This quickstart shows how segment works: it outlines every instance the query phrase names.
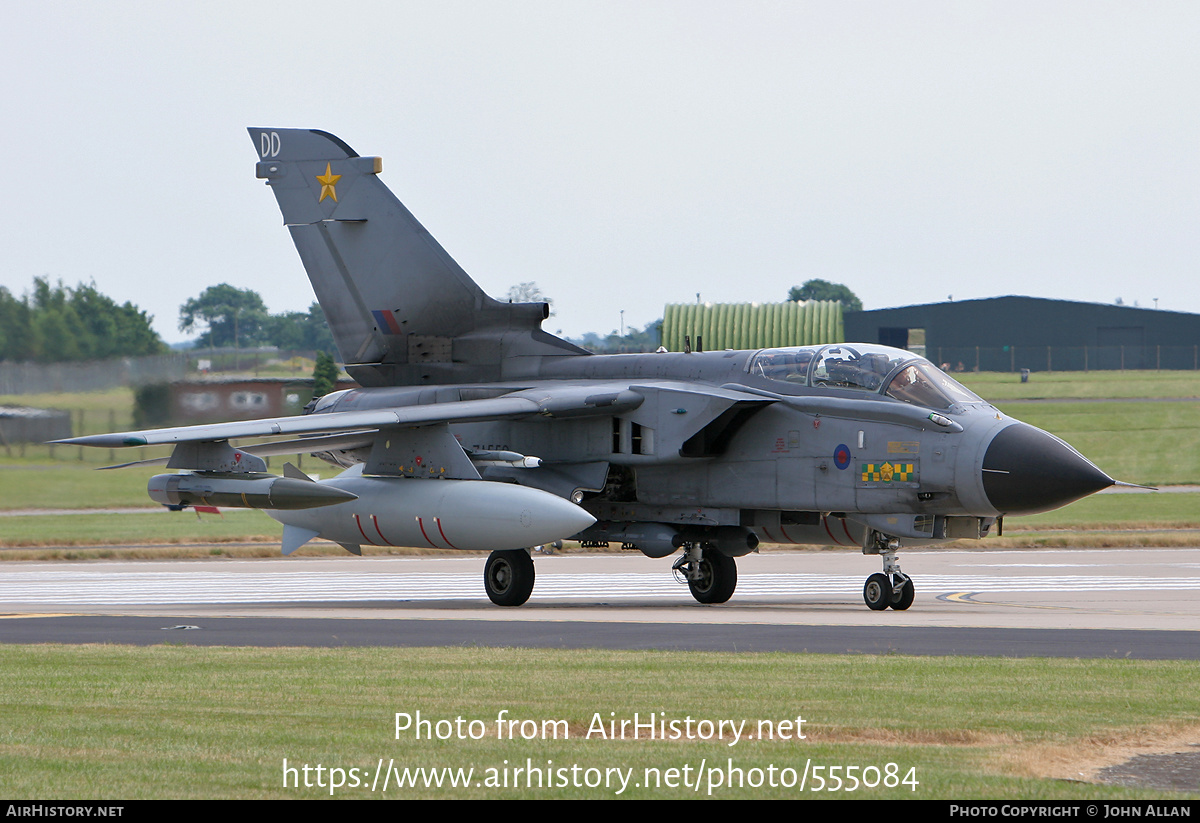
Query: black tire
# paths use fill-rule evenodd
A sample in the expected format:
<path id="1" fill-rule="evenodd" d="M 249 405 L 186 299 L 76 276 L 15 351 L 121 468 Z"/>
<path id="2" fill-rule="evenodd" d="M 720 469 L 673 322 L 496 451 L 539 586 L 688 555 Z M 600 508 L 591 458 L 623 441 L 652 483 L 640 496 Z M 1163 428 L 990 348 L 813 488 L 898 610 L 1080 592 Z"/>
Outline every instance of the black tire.
<path id="1" fill-rule="evenodd" d="M 881 573 L 875 573 L 868 577 L 864 586 L 863 594 L 865 603 L 870 609 L 878 611 L 886 610 L 891 604 L 893 595 L 891 582 L 887 576 Z"/>
<path id="2" fill-rule="evenodd" d="M 704 551 L 699 564 L 700 580 L 689 581 L 689 588 L 693 597 L 700 603 L 715 604 L 724 603 L 730 599 L 735 590 L 737 582 L 737 573 L 736 562 L 733 558 L 716 551 Z"/>
<path id="3" fill-rule="evenodd" d="M 915 594 L 915 589 L 911 579 L 906 579 L 899 595 L 893 595 L 893 600 L 889 606 L 894 610 L 901 611 L 906 610 L 912 605 Z"/>
<path id="4" fill-rule="evenodd" d="M 528 552 L 521 550 L 513 551 L 493 551 L 485 564 L 484 579 L 485 589 L 489 598 L 494 604 L 504 607 L 515 607 L 523 605 L 529 598 L 533 590 L 535 579 L 534 563 Z"/>

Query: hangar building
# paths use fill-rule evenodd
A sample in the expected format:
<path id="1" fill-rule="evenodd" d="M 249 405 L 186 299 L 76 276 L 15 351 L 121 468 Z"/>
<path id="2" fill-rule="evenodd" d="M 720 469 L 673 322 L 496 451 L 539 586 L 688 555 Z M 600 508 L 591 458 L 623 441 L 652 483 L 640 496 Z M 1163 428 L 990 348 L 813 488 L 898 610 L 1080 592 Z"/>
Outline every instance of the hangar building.
<path id="1" fill-rule="evenodd" d="M 1015 371 L 1026 368 L 1036 371 L 1105 369 L 1195 369 L 1200 367 L 1200 314 L 1019 296 L 927 304 L 849 313 L 844 314 L 845 340 L 878 343 L 920 352 L 937 364 L 949 364 L 954 370 Z"/>

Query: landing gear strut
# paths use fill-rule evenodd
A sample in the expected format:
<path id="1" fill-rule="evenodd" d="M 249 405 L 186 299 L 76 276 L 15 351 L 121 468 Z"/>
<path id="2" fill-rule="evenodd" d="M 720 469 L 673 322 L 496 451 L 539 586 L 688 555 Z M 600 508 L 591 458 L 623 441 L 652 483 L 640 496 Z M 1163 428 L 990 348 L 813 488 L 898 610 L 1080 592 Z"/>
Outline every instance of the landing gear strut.
<path id="1" fill-rule="evenodd" d="M 715 604 L 727 602 L 734 592 L 737 582 L 736 560 L 714 549 L 702 550 L 697 544 L 685 544 L 685 551 L 671 567 L 678 581 L 687 583 L 692 595 L 698 602 L 706 604 Z"/>
<path id="2" fill-rule="evenodd" d="M 867 578 L 863 592 L 864 601 L 870 609 L 880 611 L 890 608 L 899 611 L 907 610 L 913 603 L 915 590 L 912 580 L 901 571 L 897 558 L 899 541 L 875 531 L 869 533 L 863 550 L 864 554 L 878 554 L 883 558 L 884 572 L 873 574 Z"/>
<path id="3" fill-rule="evenodd" d="M 511 607 L 523 605 L 529 598 L 533 590 L 535 579 L 534 563 L 529 553 L 525 550 L 514 550 L 510 551 L 495 551 L 491 553 L 485 565 L 484 575 L 485 589 L 490 600 L 498 606 Z"/>

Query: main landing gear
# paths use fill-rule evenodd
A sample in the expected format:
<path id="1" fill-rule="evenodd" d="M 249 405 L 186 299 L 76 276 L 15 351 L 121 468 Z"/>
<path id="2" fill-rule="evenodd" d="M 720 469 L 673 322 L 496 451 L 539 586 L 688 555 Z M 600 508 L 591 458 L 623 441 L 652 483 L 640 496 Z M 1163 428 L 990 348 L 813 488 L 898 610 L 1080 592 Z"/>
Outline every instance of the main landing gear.
<path id="1" fill-rule="evenodd" d="M 534 563 L 528 551 L 521 549 L 508 551 L 492 551 L 485 565 L 484 576 L 485 589 L 490 600 L 498 606 L 513 607 L 523 605 L 529 598 L 533 590 L 535 579 Z"/>
<path id="2" fill-rule="evenodd" d="M 890 608 L 899 611 L 907 610 L 913 603 L 915 592 L 912 580 L 901 571 L 897 558 L 899 541 L 877 532 L 870 532 L 863 550 L 865 554 L 878 554 L 883 558 L 884 572 L 870 575 L 865 582 L 863 593 L 864 601 L 870 609 L 880 611 Z"/>
<path id="3" fill-rule="evenodd" d="M 724 603 L 730 599 L 737 585 L 737 573 L 736 562 L 733 558 L 714 549 L 703 550 L 697 544 L 685 544 L 685 552 L 673 563 L 672 571 L 678 581 L 687 583 L 693 597 L 699 602 L 705 604 L 713 604 Z"/>

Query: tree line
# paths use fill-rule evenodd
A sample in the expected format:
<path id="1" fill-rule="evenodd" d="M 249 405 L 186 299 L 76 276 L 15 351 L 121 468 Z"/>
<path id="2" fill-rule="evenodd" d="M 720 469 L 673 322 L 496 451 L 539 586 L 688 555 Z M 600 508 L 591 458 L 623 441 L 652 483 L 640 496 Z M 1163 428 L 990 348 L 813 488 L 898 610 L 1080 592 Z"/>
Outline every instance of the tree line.
<path id="1" fill-rule="evenodd" d="M 97 290 L 94 284 L 80 284 L 72 289 L 61 282 L 52 286 L 46 277 L 34 278 L 32 289 L 19 299 L 6 288 L 0 286 L 0 360 L 27 362 L 51 362 L 97 360 L 110 358 L 161 354 L 168 348 L 152 328 L 150 316 L 129 301 L 121 305 Z"/>
<path id="2" fill-rule="evenodd" d="M 52 286 L 46 277 L 35 278 L 32 289 L 19 299 L 0 286 L 0 360 L 43 362 L 77 361 L 160 354 L 168 349 L 151 325 L 152 317 L 129 301 L 121 305 L 98 291 L 93 283 L 67 287 L 61 281 Z M 279 349 L 336 352 L 336 347 L 319 304 L 313 301 L 306 312 L 270 313 L 258 292 L 223 284 L 210 287 L 180 306 L 179 330 L 197 334 L 195 346 L 247 348 L 271 345 Z M 572 341 L 595 352 L 652 351 L 660 344 L 662 320 L 654 320 L 643 329 L 629 329 L 625 335 L 588 333 Z M 789 299 L 840 300 L 848 311 L 861 310 L 861 302 L 846 286 L 812 279 L 789 293 Z M 508 299 L 517 301 L 546 300 L 535 283 L 522 283 L 509 290 Z"/>
<path id="3" fill-rule="evenodd" d="M 194 344 L 202 348 L 275 346 L 280 349 L 336 352 L 336 348 L 319 303 L 312 302 L 306 312 L 269 313 L 261 295 L 250 289 L 240 289 L 227 284 L 208 287 L 197 297 L 188 299 L 180 308 L 179 329 L 184 332 L 199 333 Z"/>
<path id="4" fill-rule="evenodd" d="M 180 308 L 180 331 L 192 332 L 203 330 L 195 344 L 201 347 L 240 347 L 270 345 L 280 348 L 335 352 L 336 348 L 319 305 L 313 302 L 307 313 L 295 312 L 271 315 L 257 292 L 224 284 L 208 288 L 199 297 L 190 299 Z M 643 329 L 627 329 L 624 335 L 613 332 L 607 335 L 591 332 L 568 340 L 595 353 L 652 352 L 661 344 L 661 318 L 648 323 Z M 790 289 L 787 300 L 838 300 L 847 312 L 862 310 L 862 302 L 847 286 L 818 279 L 813 279 Z M 546 302 L 553 306 L 553 300 L 544 295 L 536 282 L 523 282 L 510 288 L 506 296 L 510 302 Z"/>
<path id="5" fill-rule="evenodd" d="M 269 313 L 260 295 L 255 291 L 223 284 L 207 288 L 201 295 L 186 302 L 181 306 L 179 329 L 186 332 L 201 332 L 195 342 L 198 347 L 238 347 L 275 346 L 282 349 L 336 352 L 336 348 L 319 304 L 312 303 L 307 312 Z M 627 329 L 624 336 L 615 332 L 605 335 L 590 332 L 569 341 L 598 353 L 652 351 L 661 344 L 661 317 L 640 329 Z M 790 289 L 787 300 L 839 300 L 846 311 L 862 311 L 862 302 L 847 286 L 818 279 L 813 279 Z M 535 282 L 526 282 L 512 286 L 505 297 L 512 302 L 546 302 L 553 306 L 553 300 L 545 296 Z"/>

